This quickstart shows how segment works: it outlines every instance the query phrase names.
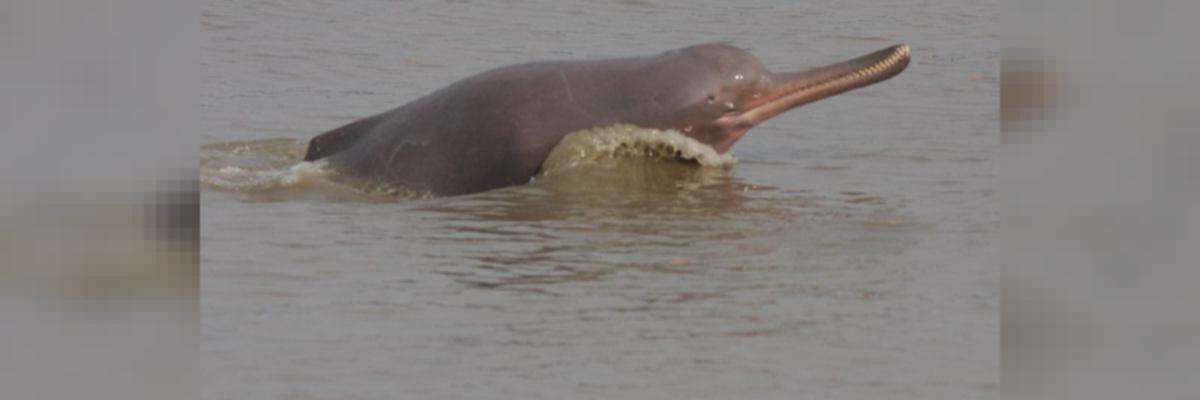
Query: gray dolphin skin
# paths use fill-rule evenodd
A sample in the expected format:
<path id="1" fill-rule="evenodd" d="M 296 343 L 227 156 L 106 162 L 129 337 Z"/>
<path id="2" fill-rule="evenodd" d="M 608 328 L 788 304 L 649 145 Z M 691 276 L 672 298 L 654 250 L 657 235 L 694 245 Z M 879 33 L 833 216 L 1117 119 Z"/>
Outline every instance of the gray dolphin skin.
<path id="1" fill-rule="evenodd" d="M 526 183 L 535 176 L 552 149 L 569 133 L 587 129 L 622 124 L 662 130 L 676 130 L 725 154 L 751 127 L 795 107 L 884 80 L 899 74 L 909 63 L 910 51 L 907 45 L 897 45 L 861 57 L 802 72 L 772 73 L 748 52 L 727 44 L 701 44 L 646 57 L 599 60 L 539 62 L 508 66 L 472 76 L 395 109 L 353 122 L 311 139 L 305 161 L 325 159 L 340 173 L 439 195 L 459 195 Z"/>

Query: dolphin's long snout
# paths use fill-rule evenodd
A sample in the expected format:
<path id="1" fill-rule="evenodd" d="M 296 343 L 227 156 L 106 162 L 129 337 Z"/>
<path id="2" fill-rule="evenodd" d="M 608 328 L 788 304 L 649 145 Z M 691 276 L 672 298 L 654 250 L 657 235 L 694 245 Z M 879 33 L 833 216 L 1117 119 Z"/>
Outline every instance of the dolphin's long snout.
<path id="1" fill-rule="evenodd" d="M 730 122 L 747 127 L 756 125 L 772 117 L 795 107 L 882 81 L 897 75 L 906 68 L 910 60 L 910 48 L 903 43 L 860 57 L 807 71 L 775 74 L 763 91 L 760 101 L 747 105 L 744 112 L 731 117 L 736 120 Z"/>

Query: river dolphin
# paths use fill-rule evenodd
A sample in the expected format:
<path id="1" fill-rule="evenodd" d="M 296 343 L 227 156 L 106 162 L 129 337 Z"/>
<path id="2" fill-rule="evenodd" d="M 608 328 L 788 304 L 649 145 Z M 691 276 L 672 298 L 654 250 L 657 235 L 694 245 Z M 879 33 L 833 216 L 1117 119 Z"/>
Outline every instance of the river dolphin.
<path id="1" fill-rule="evenodd" d="M 620 124 L 680 132 L 724 154 L 752 127 L 791 108 L 891 78 L 906 68 L 911 57 L 908 45 L 894 46 L 857 58 L 802 72 L 772 73 L 747 51 L 727 44 L 715 43 L 691 46 L 644 57 L 597 60 L 536 62 L 502 67 L 467 78 L 397 108 L 347 124 L 311 139 L 305 161 L 324 159 L 341 173 L 438 195 L 464 194 L 526 183 L 539 172 L 544 160 L 565 135 L 577 131 Z"/>

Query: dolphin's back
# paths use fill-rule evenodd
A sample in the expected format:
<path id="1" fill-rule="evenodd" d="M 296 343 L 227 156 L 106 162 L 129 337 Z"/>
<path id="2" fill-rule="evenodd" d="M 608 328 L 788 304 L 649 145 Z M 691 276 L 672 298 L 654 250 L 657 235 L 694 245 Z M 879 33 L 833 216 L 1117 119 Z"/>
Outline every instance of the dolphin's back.
<path id="1" fill-rule="evenodd" d="M 344 150 L 352 146 L 362 137 L 373 130 L 385 116 L 385 114 L 378 114 L 371 117 L 361 119 L 330 131 L 317 136 L 310 140 L 304 161 L 314 161 Z"/>
<path id="2" fill-rule="evenodd" d="M 533 62 L 502 67 L 466 78 L 390 111 L 360 120 L 317 136 L 311 140 L 305 160 L 326 159 L 342 173 L 442 195 L 464 194 L 528 182 L 540 169 L 542 162 L 562 137 L 571 132 L 620 122 L 657 127 L 638 117 L 645 111 L 637 98 L 626 93 L 632 85 L 624 81 L 653 58 L 641 57 L 609 60 Z"/>

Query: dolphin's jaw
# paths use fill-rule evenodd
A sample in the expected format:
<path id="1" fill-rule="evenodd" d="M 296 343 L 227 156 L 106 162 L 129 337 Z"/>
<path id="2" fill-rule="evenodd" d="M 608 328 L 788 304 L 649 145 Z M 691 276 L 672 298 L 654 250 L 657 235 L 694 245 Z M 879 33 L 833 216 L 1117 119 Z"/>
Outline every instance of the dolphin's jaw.
<path id="1" fill-rule="evenodd" d="M 723 132 L 719 140 L 709 144 L 720 154 L 724 154 L 729 151 L 737 141 L 741 139 L 754 125 L 745 122 L 745 120 L 735 117 L 726 116 L 718 119 L 716 124 Z"/>
<path id="2" fill-rule="evenodd" d="M 742 112 L 721 117 L 717 122 L 734 130 L 747 129 L 783 112 L 799 106 L 888 79 L 898 74 L 906 68 L 910 60 L 910 49 L 907 45 L 901 44 L 868 55 L 804 72 L 778 74 L 767 84 L 758 100 L 746 106 Z M 734 132 L 739 137 L 746 132 Z"/>

